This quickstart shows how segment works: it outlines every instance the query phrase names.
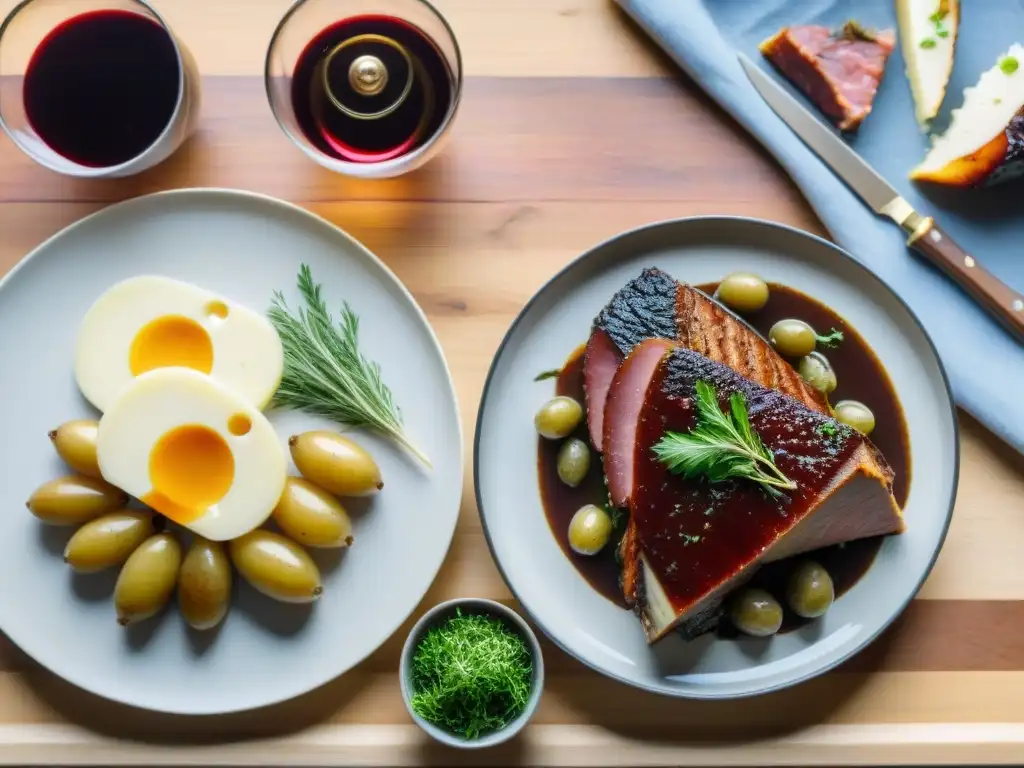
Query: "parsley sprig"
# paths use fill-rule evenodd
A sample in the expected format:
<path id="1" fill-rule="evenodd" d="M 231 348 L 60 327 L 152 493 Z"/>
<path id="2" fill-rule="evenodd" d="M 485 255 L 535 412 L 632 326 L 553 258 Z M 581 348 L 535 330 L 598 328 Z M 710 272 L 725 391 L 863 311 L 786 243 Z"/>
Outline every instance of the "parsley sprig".
<path id="1" fill-rule="evenodd" d="M 727 413 L 719 407 L 717 391 L 705 381 L 697 381 L 696 386 L 695 406 L 698 419 L 696 427 L 688 433 L 666 432 L 652 450 L 660 461 L 672 472 L 688 479 L 703 477 L 713 484 L 732 479 L 746 479 L 756 482 L 773 495 L 779 495 L 779 489 L 793 490 L 797 485 L 778 469 L 773 456 L 750 424 L 745 398 L 740 392 L 733 392 L 729 399 L 729 409 Z"/>
<path id="2" fill-rule="evenodd" d="M 823 335 L 815 333 L 816 339 L 816 345 L 826 348 L 834 348 L 845 339 L 843 332 L 833 327 L 828 333 Z"/>

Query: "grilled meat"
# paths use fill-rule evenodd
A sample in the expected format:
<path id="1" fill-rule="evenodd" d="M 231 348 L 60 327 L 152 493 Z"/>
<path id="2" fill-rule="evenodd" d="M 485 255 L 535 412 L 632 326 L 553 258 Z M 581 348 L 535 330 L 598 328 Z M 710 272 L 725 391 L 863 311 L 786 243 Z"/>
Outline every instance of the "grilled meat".
<path id="1" fill-rule="evenodd" d="M 869 33 L 851 21 L 840 30 L 833 31 L 821 26 L 789 26 L 761 44 L 760 51 L 842 131 L 855 131 L 870 113 L 887 61 L 895 46 L 895 34 L 890 30 Z"/>
<path id="2" fill-rule="evenodd" d="M 752 575 L 761 563 L 851 540 L 903 531 L 902 515 L 891 493 L 892 472 L 868 439 L 826 415 L 778 391 L 756 383 L 692 350 L 677 347 L 663 356 L 646 391 L 636 433 L 631 520 L 634 529 L 626 537 L 635 540 L 639 562 L 626 565 L 642 574 L 635 587 L 641 619 L 650 643 L 680 625 L 690 625 L 692 632 L 711 627 L 726 594 Z M 772 497 L 750 480 L 714 484 L 683 480 L 669 472 L 650 450 L 667 431 L 688 432 L 697 424 L 693 397 L 697 381 L 706 381 L 716 389 L 723 406 L 732 392 L 744 394 L 752 426 L 774 456 L 778 468 L 798 485 L 786 498 Z"/>

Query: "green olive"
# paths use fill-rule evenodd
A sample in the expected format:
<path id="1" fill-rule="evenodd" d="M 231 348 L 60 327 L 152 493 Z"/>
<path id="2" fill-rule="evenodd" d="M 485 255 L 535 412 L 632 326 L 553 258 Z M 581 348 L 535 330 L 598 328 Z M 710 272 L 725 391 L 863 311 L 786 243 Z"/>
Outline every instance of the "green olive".
<path id="1" fill-rule="evenodd" d="M 323 489 L 338 496 L 366 496 L 375 494 L 383 488 L 380 469 L 369 453 L 354 441 L 335 432 L 317 429 L 293 436 L 288 441 L 292 458 L 298 470 L 306 479 Z"/>
<path id="2" fill-rule="evenodd" d="M 742 633 L 756 637 L 767 637 L 776 634 L 781 626 L 783 618 L 782 607 L 772 595 L 761 589 L 750 588 L 744 590 L 732 599 L 729 614 L 733 625 Z"/>
<path id="3" fill-rule="evenodd" d="M 305 550 L 290 539 L 273 532 L 258 529 L 229 543 L 230 557 L 237 570 L 255 589 L 276 600 L 293 603 L 307 603 L 316 599 L 322 592 L 320 573 L 315 563 Z"/>
<path id="4" fill-rule="evenodd" d="M 806 561 L 800 565 L 790 578 L 787 589 L 787 603 L 796 614 L 804 618 L 816 618 L 822 616 L 831 606 L 834 600 L 834 588 L 832 580 L 826 569 L 815 561 Z"/>
<path id="5" fill-rule="evenodd" d="M 869 435 L 875 427 L 875 418 L 873 412 L 861 402 L 853 400 L 843 400 L 835 404 L 833 411 L 834 418 L 860 432 L 865 435 Z"/>
<path id="6" fill-rule="evenodd" d="M 800 376 L 815 389 L 827 395 L 834 391 L 837 385 L 837 379 L 834 370 L 826 357 L 819 352 L 813 352 L 801 358 L 798 364 L 798 371 Z"/>
<path id="7" fill-rule="evenodd" d="M 570 522 L 568 530 L 568 540 L 571 548 L 580 555 L 594 555 L 601 551 L 608 542 L 613 528 L 612 520 L 607 512 L 603 508 L 589 504 L 580 508 L 574 515 Z"/>
<path id="8" fill-rule="evenodd" d="M 306 480 L 290 476 L 286 481 L 284 492 L 273 512 L 273 519 L 286 535 L 304 546 L 330 548 L 345 547 L 351 545 L 353 541 L 351 520 L 337 499 Z"/>
<path id="9" fill-rule="evenodd" d="M 111 567 L 123 564 L 138 547 L 155 533 L 153 517 L 149 511 L 125 509 L 103 515 L 85 524 L 77 530 L 67 543 L 64 552 L 64 559 L 77 573 L 92 573 Z"/>
<path id="10" fill-rule="evenodd" d="M 796 319 L 785 319 L 777 322 L 772 326 L 769 332 L 769 340 L 777 351 L 784 356 L 796 358 L 807 355 L 815 350 L 817 336 L 813 328 L 804 321 Z"/>
<path id="11" fill-rule="evenodd" d="M 143 621 L 157 614 L 168 602 L 174 590 L 182 560 L 181 546 L 175 537 L 167 532 L 152 536 L 140 545 L 129 557 L 122 568 L 115 585 L 114 600 L 119 624 L 124 626 Z"/>
<path id="12" fill-rule="evenodd" d="M 190 626 L 198 631 L 211 629 L 221 622 L 228 611 L 232 585 L 231 565 L 223 544 L 196 536 L 186 554 L 178 574 L 177 591 L 179 609 L 183 617 Z"/>
<path id="13" fill-rule="evenodd" d="M 97 459 L 97 450 L 98 422 L 94 420 L 74 420 L 63 423 L 56 429 L 48 433 L 57 453 L 66 464 L 77 473 L 100 479 L 102 479 Z"/>
<path id="14" fill-rule="evenodd" d="M 576 438 L 571 438 L 564 443 L 559 451 L 557 461 L 557 470 L 560 480 L 565 484 L 571 487 L 577 487 L 587 475 L 590 467 L 590 449 L 584 441 Z"/>
<path id="15" fill-rule="evenodd" d="M 75 525 L 83 523 L 123 507 L 128 502 L 128 494 L 102 480 L 82 475 L 70 475 L 46 483 L 38 488 L 29 499 L 26 505 L 31 512 L 43 522 L 54 525 Z"/>
<path id="16" fill-rule="evenodd" d="M 573 432 L 583 419 L 583 409 L 580 403 L 574 399 L 566 396 L 558 396 L 545 403 L 537 413 L 534 420 L 537 431 L 542 437 L 549 439 L 561 439 L 567 437 Z"/>
<path id="17" fill-rule="evenodd" d="M 715 298 L 730 308 L 738 312 L 754 312 L 763 308 L 769 299 L 769 290 L 767 284 L 760 276 L 750 273 L 736 272 L 728 275 L 722 280 L 715 292 Z"/>

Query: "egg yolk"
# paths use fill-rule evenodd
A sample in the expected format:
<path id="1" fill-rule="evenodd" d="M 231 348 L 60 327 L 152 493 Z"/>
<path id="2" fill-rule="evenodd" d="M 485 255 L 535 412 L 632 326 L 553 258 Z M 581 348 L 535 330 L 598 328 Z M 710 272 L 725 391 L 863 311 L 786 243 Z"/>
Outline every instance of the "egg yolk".
<path id="1" fill-rule="evenodd" d="M 132 374 L 136 376 L 151 370 L 167 367 L 185 367 L 209 374 L 213 366 L 213 344 L 207 331 L 196 321 L 180 315 L 165 315 L 152 320 L 137 333 L 132 343 L 129 354 L 129 364 Z"/>
<path id="2" fill-rule="evenodd" d="M 226 441 L 215 431 L 203 425 L 184 425 L 163 434 L 149 455 L 149 473 L 152 490 L 141 498 L 144 503 L 179 524 L 186 524 L 200 517 L 227 494 L 234 481 L 234 457 Z"/>

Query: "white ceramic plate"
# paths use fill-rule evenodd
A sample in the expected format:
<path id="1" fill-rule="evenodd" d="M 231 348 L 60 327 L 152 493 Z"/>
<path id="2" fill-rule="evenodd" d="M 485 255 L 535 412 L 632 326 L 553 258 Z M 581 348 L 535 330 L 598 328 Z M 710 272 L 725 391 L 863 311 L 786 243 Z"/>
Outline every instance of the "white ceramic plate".
<path id="1" fill-rule="evenodd" d="M 491 367 L 480 406 L 475 447 L 475 476 L 478 502 L 490 547 L 510 588 L 533 619 L 558 645 L 594 669 L 636 687 L 683 698 L 729 698 L 771 691 L 810 678 L 840 663 L 868 644 L 904 609 L 930 571 L 944 538 L 951 516 L 958 475 L 957 420 L 943 369 L 927 336 L 906 306 L 880 280 L 831 243 L 797 230 L 752 219 L 699 218 L 662 223 L 629 232 L 596 247 L 553 278 L 527 305 L 508 332 Z M 886 540 L 870 570 L 819 622 L 768 640 L 720 640 L 708 635 L 690 644 L 675 636 L 648 648 L 637 618 L 593 590 L 562 552 L 548 527 L 538 488 L 533 414 L 554 393 L 550 382 L 534 383 L 536 373 L 556 367 L 587 337 L 594 317 L 619 288 L 647 267 L 657 266 L 682 281 L 696 284 L 715 281 L 733 270 L 755 271 L 767 280 L 791 286 L 827 304 L 859 331 L 885 367 L 903 404 L 910 440 L 912 479 L 905 515 L 908 531 Z"/>
<path id="2" fill-rule="evenodd" d="M 414 610 L 437 573 L 453 537 L 462 491 L 462 435 L 452 382 L 440 348 L 421 310 L 395 276 L 363 246 L 329 223 L 297 207 L 262 196 L 220 190 L 187 190 L 147 196 L 114 206 L 73 225 L 39 247 L 0 283 L 0 340 L 4 374 L 0 379 L 0 419 L 7 436 L 0 451 L 0 585 L 0 628 L 34 659 L 69 681 L 96 694 L 138 707 L 184 714 L 212 714 L 264 706 L 306 692 L 347 671 L 381 645 Z M 361 348 L 380 364 L 414 442 L 433 459 L 433 471 L 424 470 L 387 441 L 357 431 L 355 438 L 370 450 L 381 466 L 386 489 L 369 504 L 354 504 L 355 545 L 342 555 L 315 553 L 324 573 L 324 595 L 314 606 L 288 606 L 271 601 L 237 580 L 231 611 L 219 631 L 203 635 L 190 631 L 175 610 L 126 631 L 116 624 L 111 594 L 116 573 L 74 577 L 59 555 L 70 532 L 43 526 L 23 506 L 36 485 L 67 472 L 50 446 L 46 431 L 70 418 L 96 417 L 76 388 L 71 367 L 78 323 L 90 305 L 109 285 L 135 274 L 163 274 L 215 290 L 257 311 L 265 311 L 278 288 L 297 307 L 296 276 L 302 262 L 308 263 L 334 312 L 347 300 L 361 318 Z M 269 414 L 283 443 L 293 432 L 332 425 L 297 412 Z"/>

